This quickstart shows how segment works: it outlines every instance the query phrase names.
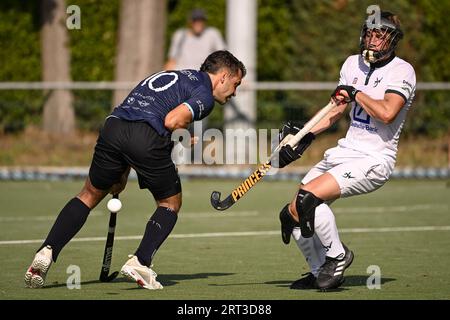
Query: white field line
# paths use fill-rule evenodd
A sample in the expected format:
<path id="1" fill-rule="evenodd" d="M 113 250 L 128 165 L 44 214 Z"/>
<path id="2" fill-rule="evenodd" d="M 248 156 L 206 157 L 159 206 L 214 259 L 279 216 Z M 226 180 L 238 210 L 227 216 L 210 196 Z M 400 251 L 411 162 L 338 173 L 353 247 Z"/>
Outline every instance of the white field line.
<path id="1" fill-rule="evenodd" d="M 50 216 L 6 216 L 0 217 L 0 223 L 3 222 L 12 222 L 31 221 L 55 221 L 57 217 L 57 215 L 51 216 L 53 215 L 48 215 Z M 104 216 L 108 212 L 99 210 L 93 210 L 89 215 L 89 217 L 99 217 Z"/>
<path id="2" fill-rule="evenodd" d="M 432 231 L 450 231 L 450 226 L 419 226 L 415 227 L 394 227 L 372 228 L 344 228 L 340 230 L 340 233 L 373 233 L 396 232 L 409 232 Z M 176 239 L 195 238 L 203 238 L 226 237 L 251 236 L 264 236 L 279 235 L 280 231 L 276 230 L 277 231 L 260 231 L 238 232 L 228 232 L 206 233 L 182 234 L 174 234 L 168 237 Z M 0 245 L 8 245 L 25 244 L 42 243 L 44 239 L 40 239 L 36 240 L 22 240 L 0 241 Z M 82 242 L 105 241 L 107 237 L 87 237 L 83 238 L 74 238 L 71 242 Z M 115 237 L 115 240 L 139 240 L 143 237 L 140 235 L 136 235 L 134 236 L 119 236 Z"/>
<path id="3" fill-rule="evenodd" d="M 254 210 L 256 211 L 243 211 L 229 212 L 225 213 L 216 211 L 202 212 L 194 213 L 196 212 L 187 212 L 185 213 L 181 212 L 179 217 L 182 218 L 197 218 L 226 217 L 230 216 L 241 217 L 252 216 L 256 216 L 258 215 L 258 211 Z"/>
<path id="4" fill-rule="evenodd" d="M 441 210 L 449 210 L 449 206 L 444 204 L 419 204 L 421 205 L 403 206 L 386 206 L 364 207 L 340 208 L 334 208 L 332 212 L 341 214 L 350 213 L 373 213 L 396 212 L 406 212 L 426 210 L 436 209 Z M 237 216 L 235 217 L 258 216 L 258 211 L 240 211 L 223 213 L 212 211 L 206 212 L 181 212 L 179 217 L 188 218 L 211 218 Z M 56 215 L 54 216 L 8 216 L 0 217 L 0 222 L 42 221 L 53 221 L 56 219 Z M 90 217 L 99 217 L 109 214 L 106 211 L 96 210 L 90 214 Z"/>
<path id="5" fill-rule="evenodd" d="M 419 204 L 421 205 L 403 206 L 387 206 L 365 207 L 339 208 L 334 208 L 332 209 L 334 213 L 373 213 L 396 212 L 405 212 L 416 211 L 436 209 L 448 210 L 450 206 L 443 204 Z"/>
<path id="6" fill-rule="evenodd" d="M 181 212 L 180 215 L 181 218 L 204 218 L 229 217 L 231 216 L 238 217 L 257 216 L 259 211 L 250 211 L 228 212 L 225 214 L 218 212 L 208 211 L 210 212 L 187 212 L 185 213 Z M 41 221 L 55 221 L 57 217 L 56 215 L 54 216 L 8 216 L 0 217 L 0 223 L 3 222 Z M 110 213 L 104 211 L 97 211 L 90 213 L 89 217 L 102 217 Z"/>

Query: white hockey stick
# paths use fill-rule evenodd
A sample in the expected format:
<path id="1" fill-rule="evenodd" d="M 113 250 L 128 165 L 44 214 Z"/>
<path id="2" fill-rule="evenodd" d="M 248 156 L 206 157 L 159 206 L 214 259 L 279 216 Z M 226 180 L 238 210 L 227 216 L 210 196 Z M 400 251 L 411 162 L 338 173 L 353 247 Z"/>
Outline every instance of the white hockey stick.
<path id="1" fill-rule="evenodd" d="M 275 153 L 283 146 L 288 144 L 292 147 L 295 147 L 304 136 L 311 131 L 311 129 L 315 126 L 333 109 L 338 105 L 332 99 L 329 103 L 310 119 L 296 135 L 287 135 L 280 143 L 271 155 L 270 159 L 272 159 Z"/>
<path id="2" fill-rule="evenodd" d="M 268 161 L 262 165 L 240 184 L 237 188 L 233 190 L 229 196 L 222 201 L 220 199 L 221 193 L 217 191 L 213 191 L 210 198 L 212 206 L 216 209 L 222 211 L 227 209 L 233 205 L 236 202 L 258 182 L 262 179 L 265 174 L 272 168 L 271 161 L 274 156 L 282 146 L 288 144 L 294 148 L 304 136 L 316 125 L 333 109 L 337 106 L 333 99 L 331 101 L 309 120 L 299 132 L 295 136 L 290 135 L 286 136 L 273 152 Z"/>

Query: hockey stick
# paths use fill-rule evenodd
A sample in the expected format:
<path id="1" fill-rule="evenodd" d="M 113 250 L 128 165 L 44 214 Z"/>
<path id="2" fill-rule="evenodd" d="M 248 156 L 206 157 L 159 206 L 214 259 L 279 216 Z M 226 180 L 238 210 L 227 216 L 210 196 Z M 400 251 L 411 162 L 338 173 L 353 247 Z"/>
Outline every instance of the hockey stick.
<path id="1" fill-rule="evenodd" d="M 110 212 L 110 215 L 108 233 L 104 253 L 102 267 L 99 279 L 102 282 L 110 282 L 118 276 L 119 272 L 117 270 L 110 275 L 108 275 L 110 270 L 112 258 L 112 254 L 114 239 L 117 213 L 113 212 Z M 112 197 L 118 199 L 118 195 L 116 194 Z"/>
<path id="2" fill-rule="evenodd" d="M 291 146 L 297 145 L 300 140 L 335 107 L 338 106 L 333 99 L 324 107 L 306 123 L 302 129 L 294 136 L 286 137 L 277 147 L 272 154 L 267 162 L 263 164 L 242 182 L 238 187 L 233 190 L 229 196 L 222 201 L 220 199 L 221 193 L 217 191 L 213 191 L 210 198 L 212 206 L 216 209 L 222 211 L 229 208 L 242 197 L 258 182 L 259 182 L 270 169 L 272 167 L 271 162 L 272 159 L 276 153 L 283 145 L 288 144 Z"/>

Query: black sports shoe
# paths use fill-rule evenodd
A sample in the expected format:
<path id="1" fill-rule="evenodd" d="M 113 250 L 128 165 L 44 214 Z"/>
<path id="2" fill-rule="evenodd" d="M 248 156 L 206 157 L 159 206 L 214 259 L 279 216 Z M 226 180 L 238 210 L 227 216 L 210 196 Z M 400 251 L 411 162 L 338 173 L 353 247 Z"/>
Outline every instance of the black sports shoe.
<path id="1" fill-rule="evenodd" d="M 318 289 L 316 278 L 311 272 L 307 272 L 309 273 L 302 274 L 302 276 L 307 276 L 297 280 L 290 285 L 290 289 L 306 290 L 307 289 Z"/>
<path id="2" fill-rule="evenodd" d="M 344 271 L 350 266 L 353 261 L 354 255 L 352 251 L 347 248 L 343 243 L 345 253 L 344 257 L 340 259 L 336 258 L 326 257 L 325 262 L 320 268 L 317 279 L 317 285 L 320 290 L 325 291 L 329 289 L 334 289 L 339 287 L 344 281 Z"/>

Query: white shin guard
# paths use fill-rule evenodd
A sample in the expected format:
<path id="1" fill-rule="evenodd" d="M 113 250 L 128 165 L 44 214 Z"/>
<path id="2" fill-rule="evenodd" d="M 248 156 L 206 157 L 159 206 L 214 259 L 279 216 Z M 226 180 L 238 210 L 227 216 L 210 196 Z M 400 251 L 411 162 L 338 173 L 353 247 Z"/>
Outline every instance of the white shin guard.
<path id="1" fill-rule="evenodd" d="M 334 215 L 330 208 L 327 204 L 324 203 L 316 207 L 315 214 L 315 234 L 318 238 L 322 244 L 326 251 L 326 256 L 334 258 L 341 258 L 345 256 L 345 251 L 340 240 L 335 219 Z"/>
<path id="2" fill-rule="evenodd" d="M 330 208 L 327 204 L 323 203 L 316 208 L 315 213 L 315 234 L 309 238 L 304 238 L 301 234 L 300 228 L 294 228 L 293 233 L 292 233 L 297 245 L 304 255 L 312 273 L 317 276 L 319 268 L 324 264 L 326 255 L 327 256 L 335 258 L 341 255 L 344 256 L 345 252 L 339 237 L 334 215 Z"/>
<path id="3" fill-rule="evenodd" d="M 319 269 L 323 264 L 325 262 L 325 258 L 326 252 L 316 234 L 309 238 L 304 238 L 301 234 L 300 228 L 295 228 L 293 231 L 293 235 L 297 245 L 303 254 L 310 268 L 310 272 L 317 277 Z"/>

